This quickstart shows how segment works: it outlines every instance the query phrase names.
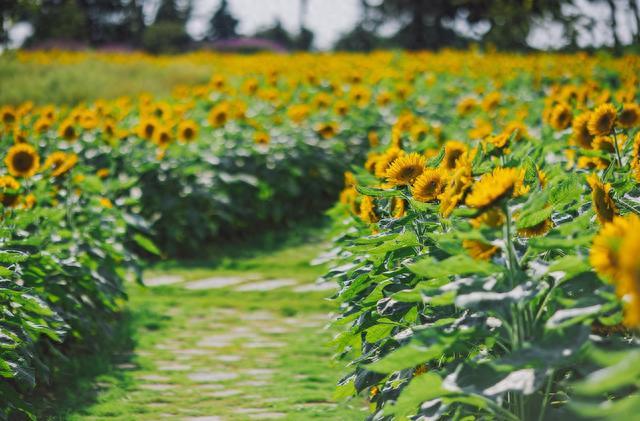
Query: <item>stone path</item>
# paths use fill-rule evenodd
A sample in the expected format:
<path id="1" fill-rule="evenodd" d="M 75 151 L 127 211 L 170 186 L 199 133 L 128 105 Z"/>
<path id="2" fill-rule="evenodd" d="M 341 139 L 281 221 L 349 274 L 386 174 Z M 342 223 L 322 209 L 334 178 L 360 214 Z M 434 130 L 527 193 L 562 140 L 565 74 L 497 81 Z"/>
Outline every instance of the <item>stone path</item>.
<path id="1" fill-rule="evenodd" d="M 315 278 L 292 268 L 276 275 L 254 271 L 204 274 L 194 277 L 188 270 L 145 277 L 146 288 L 136 287 L 131 294 L 131 307 L 150 320 L 142 319 L 136 347 L 117 368 L 124 379 L 101 381 L 98 403 L 70 419 L 211 420 L 265 420 L 278 419 L 297 420 L 316 419 L 357 420 L 366 417 L 362 402 L 345 404 L 332 401 L 336 382 L 341 376 L 341 368 L 332 363 L 329 342 L 333 334 L 325 329 L 331 317 L 326 299 L 335 291 L 334 285 L 313 283 Z"/>

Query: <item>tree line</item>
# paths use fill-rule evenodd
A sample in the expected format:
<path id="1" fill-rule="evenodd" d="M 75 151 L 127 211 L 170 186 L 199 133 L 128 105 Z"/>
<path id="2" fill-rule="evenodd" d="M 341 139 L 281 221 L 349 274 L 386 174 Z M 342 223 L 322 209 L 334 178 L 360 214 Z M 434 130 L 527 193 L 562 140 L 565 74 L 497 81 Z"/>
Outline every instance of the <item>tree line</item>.
<path id="1" fill-rule="evenodd" d="M 436 49 L 447 47 L 462 48 L 472 43 L 491 45 L 503 50 L 526 50 L 532 48 L 530 38 L 533 30 L 550 23 L 559 28 L 563 39 L 562 46 L 567 49 L 578 49 L 580 37 L 602 37 L 602 22 L 614 49 L 620 51 L 625 46 L 621 32 L 627 32 L 626 42 L 640 46 L 640 0 L 360 0 L 361 18 L 352 29 L 340 37 L 334 47 L 340 50 L 370 50 L 383 48 Z M 9 29 L 17 22 L 29 22 L 34 30 L 27 44 L 35 45 L 50 40 L 74 40 L 93 46 L 116 44 L 145 49 L 154 53 L 182 51 L 191 45 L 196 46 L 187 31 L 187 23 L 194 15 L 193 0 L 0 0 L 2 7 L 0 19 L 0 43 L 7 43 Z M 308 0 L 300 0 L 300 27 L 297 34 L 290 33 L 278 21 L 271 27 L 254 33 L 255 37 L 273 41 L 289 50 L 309 50 L 313 43 L 313 34 L 304 24 Z M 209 19 L 204 42 L 214 42 L 238 38 L 238 19 L 232 15 L 227 0 L 222 0 Z M 587 12 L 590 8 L 603 15 L 595 17 Z"/>

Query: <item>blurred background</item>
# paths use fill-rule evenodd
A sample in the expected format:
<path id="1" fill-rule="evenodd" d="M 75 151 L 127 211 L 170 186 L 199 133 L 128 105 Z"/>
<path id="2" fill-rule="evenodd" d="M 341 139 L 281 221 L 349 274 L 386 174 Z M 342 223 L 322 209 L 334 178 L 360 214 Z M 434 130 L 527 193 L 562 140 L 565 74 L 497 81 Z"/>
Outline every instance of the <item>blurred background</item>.
<path id="1" fill-rule="evenodd" d="M 218 50 L 245 51 L 343 50 L 358 51 L 393 48 L 417 49 L 462 48 L 472 43 L 507 50 L 523 50 L 540 49 L 566 50 L 606 48 L 618 51 L 638 48 L 640 41 L 640 0 L 201 0 L 1 0 L 0 41 L 2 48 L 55 48 L 74 49 L 143 50 L 153 53 L 171 53 L 205 48 Z"/>

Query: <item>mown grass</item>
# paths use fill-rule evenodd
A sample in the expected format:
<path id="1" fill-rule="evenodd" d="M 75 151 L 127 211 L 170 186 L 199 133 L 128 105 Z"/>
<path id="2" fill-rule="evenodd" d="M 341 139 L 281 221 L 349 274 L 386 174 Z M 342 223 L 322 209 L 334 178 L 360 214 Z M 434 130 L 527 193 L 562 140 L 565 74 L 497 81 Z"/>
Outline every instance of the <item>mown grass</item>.
<path id="1" fill-rule="evenodd" d="M 151 62 L 133 60 L 125 62 L 111 62 L 94 57 L 86 60 L 69 63 L 51 63 L 23 62 L 18 60 L 15 54 L 7 53 L 0 56 L 0 104 L 19 104 L 28 100 L 40 104 L 62 104 L 73 105 L 81 102 L 135 95 L 146 92 L 159 96 L 167 96 L 175 86 L 183 84 L 190 85 L 204 83 L 210 78 L 213 71 L 212 66 L 206 63 L 197 63 L 176 59 L 176 62 L 160 66 Z"/>
<path id="2" fill-rule="evenodd" d="M 335 402 L 333 398 L 336 382 L 344 371 L 341 365 L 332 361 L 329 343 L 334 332 L 323 328 L 325 322 L 317 318 L 337 310 L 334 302 L 326 299 L 330 292 L 297 293 L 289 289 L 259 292 L 239 292 L 229 289 L 190 291 L 178 285 L 150 288 L 132 284 L 128 288 L 130 302 L 118 336 L 103 355 L 77 357 L 73 371 L 75 377 L 67 376 L 67 383 L 59 382 L 53 386 L 58 391 L 54 405 L 43 406 L 40 412 L 43 419 L 133 419 L 154 420 L 162 417 L 181 418 L 216 415 L 228 419 L 247 419 L 248 414 L 236 412 L 241 408 L 256 408 L 286 415 L 285 420 L 318 419 L 353 420 L 363 418 L 364 401 Z M 306 228 L 289 235 L 275 234 L 263 236 L 242 248 L 237 244 L 207 261 L 182 262 L 163 262 L 149 269 L 146 276 L 161 274 L 178 274 L 186 281 L 214 276 L 239 276 L 257 272 L 264 278 L 293 278 L 306 283 L 312 282 L 327 268 L 308 265 L 322 250 L 323 237 L 318 229 Z M 177 347 L 189 350 L 196 348 L 203 335 L 219 335 L 231 329 L 244 326 L 255 330 L 256 336 L 266 337 L 262 329 L 281 326 L 289 328 L 291 332 L 270 338 L 283 343 L 283 347 L 272 349 L 262 348 L 248 349 L 244 347 L 245 339 L 235 341 L 223 349 L 213 349 L 206 355 L 195 355 L 187 361 L 196 370 L 237 373 L 238 379 L 230 383 L 222 382 L 224 389 L 240 392 L 230 396 L 212 397 L 206 389 L 194 388 L 181 372 L 158 372 L 158 362 L 175 360 L 175 351 L 166 347 Z M 160 374 L 176 389 L 169 394 L 144 389 L 145 379 Z M 246 370 L 257 367 L 272 371 L 265 384 L 252 386 Z M 216 354 L 243 356 L 240 361 L 213 364 Z M 272 314 L 272 319 L 261 321 L 246 321 L 259 314 Z"/>

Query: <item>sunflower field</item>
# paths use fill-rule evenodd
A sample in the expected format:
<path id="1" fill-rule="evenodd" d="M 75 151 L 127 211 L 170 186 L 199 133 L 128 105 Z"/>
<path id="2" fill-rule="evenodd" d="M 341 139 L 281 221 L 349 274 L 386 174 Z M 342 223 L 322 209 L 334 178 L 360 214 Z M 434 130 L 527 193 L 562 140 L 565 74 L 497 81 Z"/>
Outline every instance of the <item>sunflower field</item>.
<path id="1" fill-rule="evenodd" d="M 0 378 L 0 416 L 33 415 L 28 396 L 46 385 L 69 349 L 91 346 L 92 338 L 108 335 L 126 300 L 124 283 L 138 279 L 147 261 L 204 255 L 209 246 L 252 236 L 265 229 L 284 229 L 329 209 L 335 240 L 327 282 L 337 282 L 341 314 L 333 324 L 341 331 L 334 339 L 337 360 L 347 363 L 351 373 L 338 382 L 338 397 L 366 396 L 371 412 L 368 419 L 617 419 L 640 412 L 640 352 L 637 335 L 640 319 L 640 59 L 636 56 L 621 57 L 549 54 L 516 55 L 476 51 L 445 51 L 437 53 L 376 52 L 368 54 L 223 55 L 199 52 L 174 59 L 212 68 L 208 83 L 173 86 L 170 95 L 142 92 L 58 106 L 29 100 L 0 104 L 0 203 Z M 88 58 L 113 64 L 137 59 L 161 68 L 174 58 L 112 53 L 21 53 L 16 60 L 34 66 L 63 61 L 69 67 Z"/>

